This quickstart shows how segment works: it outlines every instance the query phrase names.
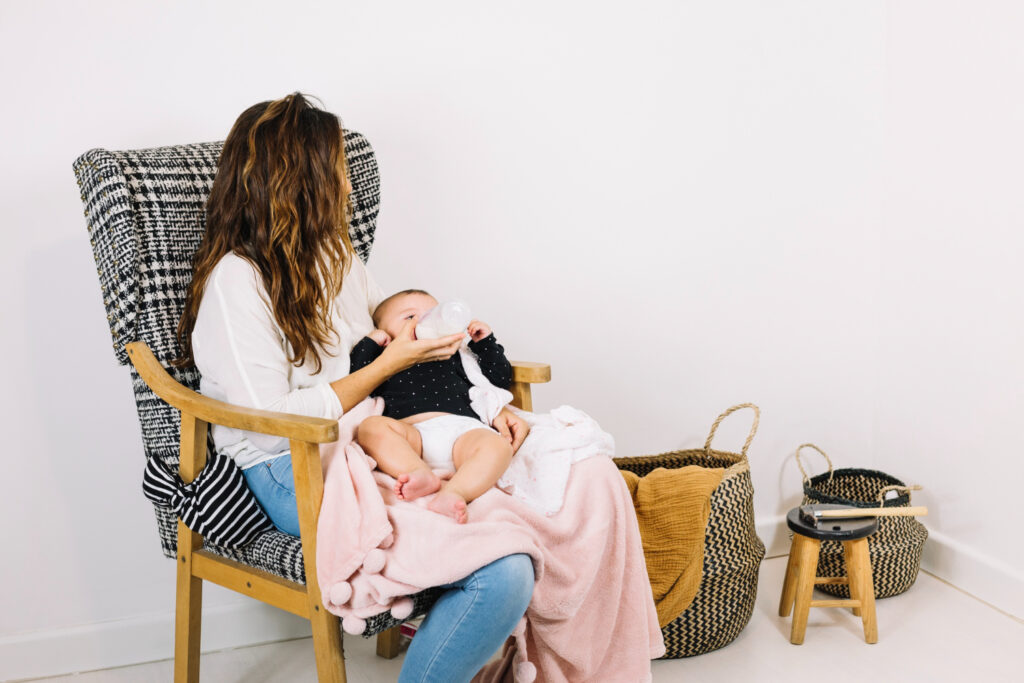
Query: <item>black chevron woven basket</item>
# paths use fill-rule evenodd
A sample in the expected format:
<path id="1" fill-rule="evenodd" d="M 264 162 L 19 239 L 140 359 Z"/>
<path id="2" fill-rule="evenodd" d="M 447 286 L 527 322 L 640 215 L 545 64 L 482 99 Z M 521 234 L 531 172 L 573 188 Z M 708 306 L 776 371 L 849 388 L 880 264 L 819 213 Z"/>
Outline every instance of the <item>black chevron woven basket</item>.
<path id="1" fill-rule="evenodd" d="M 900 480 L 886 473 L 874 470 L 848 468 L 833 470 L 830 458 L 814 444 L 804 444 L 797 449 L 796 459 L 804 478 L 803 487 L 804 493 L 803 504 L 828 503 L 867 508 L 874 507 L 909 507 L 911 500 L 911 491 L 921 487 L 907 486 Z M 879 517 L 878 530 L 868 538 L 868 542 L 875 598 L 885 598 L 903 593 L 913 585 L 919 573 L 923 547 L 928 535 L 927 530 L 916 517 Z M 843 547 L 839 541 L 822 541 L 820 548 L 817 575 L 821 577 L 846 577 Z M 828 464 L 828 472 L 809 478 L 800 460 L 800 450 L 810 448 L 821 454 Z M 849 598 L 848 586 L 841 584 L 823 584 L 815 587 L 832 595 Z M 897 493 L 895 497 L 886 497 L 889 492 Z"/>
<path id="2" fill-rule="evenodd" d="M 734 640 L 748 623 L 754 609 L 760 564 L 766 549 L 755 529 L 752 486 L 747 451 L 759 424 L 759 409 L 750 403 L 733 406 L 717 418 L 711 429 L 704 448 L 669 452 L 657 455 L 615 459 L 616 466 L 642 477 L 658 467 L 677 468 L 692 465 L 711 468 L 726 468 L 721 481 L 710 497 L 710 511 L 705 532 L 705 542 L 701 581 L 693 601 L 678 617 L 662 628 L 666 651 L 665 658 L 679 658 L 697 655 L 721 648 Z M 750 433 L 740 453 L 712 450 L 711 442 L 719 425 L 725 417 L 742 408 L 751 408 L 755 415 Z"/>

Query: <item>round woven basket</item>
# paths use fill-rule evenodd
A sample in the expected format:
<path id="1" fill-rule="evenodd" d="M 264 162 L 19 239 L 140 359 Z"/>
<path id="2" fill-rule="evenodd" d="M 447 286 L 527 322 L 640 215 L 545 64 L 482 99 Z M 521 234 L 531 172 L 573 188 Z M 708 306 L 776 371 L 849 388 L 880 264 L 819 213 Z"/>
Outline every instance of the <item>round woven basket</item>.
<path id="1" fill-rule="evenodd" d="M 642 477 L 657 468 L 676 468 L 693 465 L 709 468 L 725 468 L 721 482 L 710 495 L 710 512 L 705 532 L 705 549 L 701 581 L 693 601 L 678 617 L 662 628 L 667 658 L 679 658 L 697 655 L 723 647 L 733 641 L 747 624 L 753 611 L 756 596 L 759 567 L 766 549 L 755 530 L 752 486 L 747 452 L 759 424 L 759 408 L 748 403 L 731 407 L 716 419 L 703 448 L 667 452 L 656 455 L 614 459 L 619 469 L 630 471 Z M 752 428 L 740 453 L 712 449 L 711 444 L 717 428 L 729 414 L 747 407 L 755 411 Z"/>
<path id="2" fill-rule="evenodd" d="M 831 503 L 855 507 L 910 507 L 912 490 L 918 490 L 920 486 L 908 486 L 895 477 L 876 470 L 849 468 L 834 470 L 830 458 L 814 444 L 803 444 L 796 451 L 796 461 L 803 475 L 804 504 Z M 868 538 L 875 598 L 889 597 L 906 591 L 913 585 L 919 572 L 923 547 L 928 535 L 927 529 L 914 517 L 883 517 L 878 518 L 879 524 L 878 531 Z M 822 541 L 817 572 L 820 577 L 846 577 L 845 564 L 842 545 L 837 541 Z M 800 451 L 808 447 L 821 454 L 828 464 L 828 472 L 812 477 L 808 476 L 800 459 Z M 832 595 L 849 598 L 849 588 L 842 584 L 823 584 L 815 587 Z M 890 492 L 897 494 L 888 498 Z"/>

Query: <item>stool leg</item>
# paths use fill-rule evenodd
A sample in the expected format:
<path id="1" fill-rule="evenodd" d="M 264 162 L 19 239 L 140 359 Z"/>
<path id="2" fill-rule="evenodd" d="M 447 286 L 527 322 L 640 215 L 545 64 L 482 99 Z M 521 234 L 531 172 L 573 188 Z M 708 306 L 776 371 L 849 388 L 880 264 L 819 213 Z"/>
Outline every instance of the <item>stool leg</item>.
<path id="1" fill-rule="evenodd" d="M 878 635 L 873 586 L 868 540 L 864 538 L 851 542 L 852 555 L 855 561 L 855 572 L 857 579 L 858 592 L 861 602 L 861 612 L 866 643 L 877 643 Z"/>
<path id="2" fill-rule="evenodd" d="M 791 643 L 801 645 L 804 638 L 815 581 L 821 540 L 804 537 L 801 542 L 798 563 L 798 573 L 795 597 L 794 612 L 791 633 Z"/>
<path id="3" fill-rule="evenodd" d="M 852 558 L 852 542 L 848 541 L 842 541 L 848 581 L 848 587 L 851 599 L 856 600 L 861 600 L 857 581 L 853 580 L 853 575 L 851 568 L 854 562 Z M 855 607 L 851 609 L 855 616 L 861 616 L 861 608 Z"/>
<path id="4" fill-rule="evenodd" d="M 799 556 L 802 536 L 798 534 L 794 534 L 788 559 L 779 606 L 779 616 L 784 617 L 788 617 L 793 606 L 797 580 Z"/>

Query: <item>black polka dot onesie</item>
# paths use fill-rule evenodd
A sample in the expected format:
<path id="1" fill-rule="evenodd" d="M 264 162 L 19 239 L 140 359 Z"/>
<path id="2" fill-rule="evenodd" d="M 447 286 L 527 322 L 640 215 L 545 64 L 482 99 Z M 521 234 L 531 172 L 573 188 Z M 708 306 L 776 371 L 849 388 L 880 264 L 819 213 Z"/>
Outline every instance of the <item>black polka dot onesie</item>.
<path id="1" fill-rule="evenodd" d="M 383 397 L 385 404 L 384 415 L 396 419 L 426 412 L 442 412 L 479 419 L 470 404 L 469 393 L 472 384 L 465 373 L 459 352 L 448 359 L 421 363 L 396 374 L 372 391 L 370 395 Z M 485 377 L 496 386 L 506 389 L 511 385 L 512 375 L 511 365 L 505 356 L 503 348 L 492 334 L 477 342 L 470 341 L 468 347 L 478 356 L 481 369 Z M 372 338 L 365 337 L 352 349 L 350 371 L 354 372 L 375 360 L 384 350 Z"/>

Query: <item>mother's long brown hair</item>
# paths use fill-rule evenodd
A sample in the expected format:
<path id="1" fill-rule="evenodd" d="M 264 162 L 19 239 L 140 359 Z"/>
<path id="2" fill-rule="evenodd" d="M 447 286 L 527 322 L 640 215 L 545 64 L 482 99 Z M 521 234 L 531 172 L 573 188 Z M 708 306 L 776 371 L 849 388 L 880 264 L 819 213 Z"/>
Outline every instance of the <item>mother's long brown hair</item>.
<path id="1" fill-rule="evenodd" d="M 299 367 L 307 358 L 315 362 L 315 373 L 323 368 L 317 350 L 323 350 L 333 333 L 330 318 L 331 306 L 341 289 L 353 252 L 349 238 L 349 203 L 346 162 L 340 121 L 335 115 L 313 106 L 301 93 L 295 93 L 281 99 L 252 106 L 239 116 L 224 144 L 206 209 L 207 227 L 194 259 L 194 273 L 177 333 L 183 356 L 173 363 L 180 367 L 194 363 L 191 339 L 203 293 L 212 269 L 224 255 L 232 252 L 253 264 L 268 296 L 268 306 L 290 346 L 290 362 Z"/>

